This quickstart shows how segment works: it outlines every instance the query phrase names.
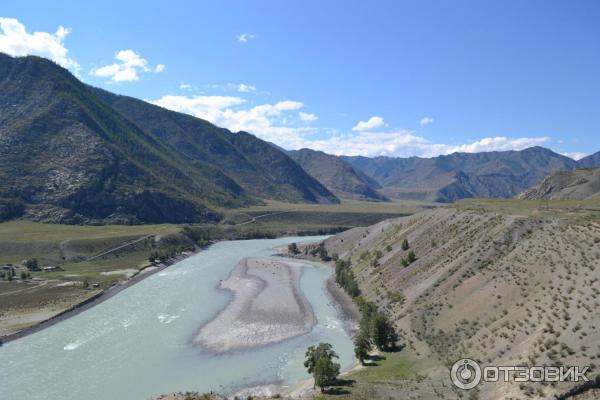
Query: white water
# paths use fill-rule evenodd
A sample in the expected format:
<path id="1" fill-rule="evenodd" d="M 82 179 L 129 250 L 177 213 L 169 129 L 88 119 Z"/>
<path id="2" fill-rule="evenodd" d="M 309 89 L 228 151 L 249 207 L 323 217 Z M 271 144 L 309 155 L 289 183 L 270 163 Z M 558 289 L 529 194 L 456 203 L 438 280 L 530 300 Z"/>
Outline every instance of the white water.
<path id="1" fill-rule="evenodd" d="M 340 356 L 343 369 L 353 363 L 352 342 L 344 330 L 325 288 L 325 282 L 332 272 L 329 267 L 310 264 L 311 268 L 305 268 L 300 284 L 319 321 L 312 332 L 286 341 L 254 349 L 214 355 L 190 343 L 200 326 L 216 315 L 229 302 L 229 293 L 216 289 L 220 280 L 225 279 L 242 257 L 271 256 L 274 247 L 292 242 L 315 241 L 317 237 L 221 242 L 140 282 L 95 307 L 44 330 L 0 347 L 0 400 L 55 400 L 107 399 L 146 400 L 164 393 L 184 391 L 212 391 L 230 393 L 240 388 L 271 383 L 292 384 L 308 377 L 303 366 L 304 352 L 308 346 L 323 341 L 331 343 Z"/>

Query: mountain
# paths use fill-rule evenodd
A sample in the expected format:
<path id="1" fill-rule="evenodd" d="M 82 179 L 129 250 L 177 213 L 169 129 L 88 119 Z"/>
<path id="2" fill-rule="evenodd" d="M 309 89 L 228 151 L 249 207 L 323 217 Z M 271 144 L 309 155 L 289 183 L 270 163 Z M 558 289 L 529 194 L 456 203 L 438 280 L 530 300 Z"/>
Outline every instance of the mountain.
<path id="1" fill-rule="evenodd" d="M 543 199 L 566 200 L 579 200 L 595 198 L 600 198 L 600 168 L 583 168 L 569 171 L 560 171 L 544 179 L 541 183 L 519 195 L 519 198 L 528 199 Z"/>
<path id="2" fill-rule="evenodd" d="M 585 168 L 600 167 L 600 151 L 585 157 L 579 160 L 578 163 L 579 166 Z"/>
<path id="3" fill-rule="evenodd" d="M 471 208 L 440 207 L 410 216 L 384 221 L 369 227 L 351 229 L 326 239 L 323 244 L 329 254 L 337 254 L 341 260 L 348 260 L 363 300 L 371 301 L 392 320 L 404 346 L 402 353 L 414 376 L 421 377 L 415 385 L 397 385 L 398 376 L 383 377 L 373 383 L 380 398 L 459 399 L 465 392 L 453 388 L 448 372 L 451 365 L 465 357 L 477 360 L 483 365 L 594 365 L 600 344 L 600 335 L 594 335 L 600 322 L 600 314 L 596 313 L 600 267 L 593 254 L 594 243 L 600 242 L 600 227 L 593 222 L 593 211 L 574 219 L 569 209 L 533 214 L 524 217 L 522 209 L 488 206 L 482 204 Z M 510 381 L 479 385 L 475 399 L 528 398 L 549 399 L 578 385 L 571 382 L 543 385 L 530 382 L 525 385 Z M 411 263 L 402 262 L 412 250 L 417 259 Z M 599 372 L 595 369 L 589 375 L 590 381 Z M 406 239 L 408 248 L 401 246 Z"/>
<path id="4" fill-rule="evenodd" d="M 249 134 L 228 134 L 208 122 L 165 110 L 138 100 L 122 98 L 123 108 L 143 112 L 138 120 L 117 111 L 118 107 L 106 100 L 112 96 L 83 84 L 66 70 L 46 59 L 35 57 L 14 58 L 0 53 L 0 185 L 1 204 L 25 204 L 27 216 L 35 220 L 51 222 L 86 223 L 194 222 L 219 219 L 215 210 L 221 207 L 238 207 L 259 202 L 257 191 L 247 190 L 254 184 L 269 183 L 273 188 L 261 197 L 295 201 L 337 201 L 336 197 L 292 161 L 289 157 Z M 254 167 L 254 180 L 248 181 L 248 175 L 233 173 L 239 162 L 241 171 Z M 154 129 L 148 129 L 153 121 L 165 121 Z"/>
<path id="5" fill-rule="evenodd" d="M 226 129 L 218 127 L 206 121 L 184 114 L 168 110 L 131 97 L 117 95 L 97 88 L 89 87 L 90 92 L 97 96 L 116 111 L 147 132 L 151 133 L 189 158 L 207 163 L 217 168 L 241 186 L 247 194 L 257 197 L 284 201 L 334 203 L 338 201 L 333 194 L 296 164 L 287 154 L 271 144 L 261 140 L 246 132 L 233 133 Z"/>
<path id="6" fill-rule="evenodd" d="M 357 172 L 350 164 L 341 158 L 318 151 L 306 149 L 307 148 L 288 152 L 291 158 L 295 160 L 301 167 L 320 182 L 338 197 L 371 201 L 383 201 L 387 198 L 377 192 L 378 184 L 361 173 Z"/>
<path id="7" fill-rule="evenodd" d="M 548 174 L 561 170 L 568 170 L 577 167 L 576 161 L 541 147 L 533 147 L 520 151 L 489 152 L 475 153 L 457 153 L 429 158 L 412 157 L 403 158 L 378 157 L 374 158 L 360 157 L 341 157 L 346 161 L 382 186 L 381 193 L 394 198 L 448 202 L 467 197 L 512 197 L 542 180 Z"/>

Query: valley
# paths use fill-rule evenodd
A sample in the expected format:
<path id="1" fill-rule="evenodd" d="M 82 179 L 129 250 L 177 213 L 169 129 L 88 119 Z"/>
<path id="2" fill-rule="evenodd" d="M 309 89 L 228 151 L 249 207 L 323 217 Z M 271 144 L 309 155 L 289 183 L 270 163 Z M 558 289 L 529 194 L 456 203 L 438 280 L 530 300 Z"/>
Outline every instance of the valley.
<path id="1" fill-rule="evenodd" d="M 344 3 L 317 25 L 312 21 L 296 33 L 270 36 L 269 23 L 260 23 L 261 33 L 226 32 L 236 48 L 219 36 L 234 25 L 243 30 L 253 14 L 242 7 L 226 11 L 227 23 L 193 37 L 193 42 L 178 50 L 184 38 L 162 40 L 175 29 L 156 29 L 169 24 L 153 22 L 147 52 L 168 48 L 169 65 L 149 61 L 120 43 L 112 64 L 76 63 L 63 44 L 71 30 L 60 25 L 56 33 L 29 31 L 17 19 L 0 16 L 0 398 L 19 400 L 144 400 L 288 399 L 293 400 L 501 400 L 526 399 L 589 400 L 600 396 L 600 156 L 594 124 L 593 73 L 578 84 L 583 56 L 552 55 L 529 76 L 518 77 L 515 65 L 502 65 L 538 52 L 523 38 L 555 37 L 540 29 L 513 40 L 497 51 L 487 38 L 469 58 L 449 45 L 479 39 L 470 31 L 437 49 L 443 60 L 428 60 L 423 47 L 405 57 L 404 48 L 443 31 L 448 13 L 425 34 L 417 32 L 435 13 L 427 12 L 402 24 L 398 15 L 386 25 L 379 6 L 355 12 L 362 19 L 336 26 L 332 17 L 355 7 Z M 352 37 L 409 29 L 391 40 L 397 51 L 382 51 L 377 42 L 355 42 L 342 66 L 322 68 L 342 55 Z M 544 379 L 493 379 L 480 373 L 504 367 L 520 370 L 541 369 Z M 319 57 L 283 53 L 316 47 L 330 34 L 344 27 L 344 42 L 325 41 L 328 50 Z M 548 369 L 585 368 L 589 382 L 547 378 Z M 192 14 L 187 9 L 173 17 L 174 22 L 193 14 L 193 28 L 209 27 L 214 21 L 204 9 Z M 281 37 L 311 39 L 310 45 L 278 43 L 266 57 L 255 56 Z M 115 13 L 92 33 L 109 42 Z M 578 70 L 569 72 L 551 69 L 561 60 L 576 60 Z M 546 20 L 536 11 L 532 23 L 503 27 L 496 36 Z M 502 13 L 485 9 L 485 16 L 452 27 L 472 26 Z M 370 50 L 385 62 L 385 54 L 401 55 L 401 64 L 371 61 Z M 465 78 L 493 77 L 493 85 L 465 85 Z M 186 70 L 169 62 L 185 53 Z M 559 12 L 560 24 L 561 29 L 572 14 Z M 86 30 L 87 18 L 77 18 L 77 29 Z M 379 23 L 376 30 L 364 23 L 371 16 Z M 307 102 L 291 97 L 293 85 Z M 488 61 L 502 70 L 479 68 Z M 140 40 L 121 32 L 118 39 Z M 104 46 L 89 46 L 77 56 Z M 428 71 L 420 83 L 412 77 Z M 535 86 L 548 73 L 546 86 Z M 245 18 L 233 25 L 237 11 Z M 505 57 L 505 48 L 520 52 Z M 456 64 L 445 53 L 458 55 Z"/>
<path id="2" fill-rule="evenodd" d="M 357 226 L 366 226 L 388 218 L 411 214 L 422 210 L 423 205 L 415 203 L 381 203 L 364 211 L 365 203 L 354 202 L 326 205 L 296 204 L 272 202 L 264 205 L 224 211 L 225 219 L 219 224 L 204 224 L 184 226 L 171 224 L 149 225 L 111 225 L 97 226 L 42 224 L 24 220 L 0 223 L 0 265 L 6 267 L 2 272 L 8 274 L 11 270 L 15 271 L 14 281 L 0 280 L 0 338 L 25 329 L 73 307 L 113 287 L 126 284 L 133 277 L 141 278 L 173 262 L 188 256 L 215 242 L 226 240 L 334 233 Z M 34 260 L 38 263 L 38 270 L 31 270 L 23 266 L 23 260 Z M 29 273 L 27 279 L 21 279 L 21 272 Z M 156 260 L 150 261 L 151 254 L 157 254 Z M 56 268 L 44 271 L 46 267 Z"/>

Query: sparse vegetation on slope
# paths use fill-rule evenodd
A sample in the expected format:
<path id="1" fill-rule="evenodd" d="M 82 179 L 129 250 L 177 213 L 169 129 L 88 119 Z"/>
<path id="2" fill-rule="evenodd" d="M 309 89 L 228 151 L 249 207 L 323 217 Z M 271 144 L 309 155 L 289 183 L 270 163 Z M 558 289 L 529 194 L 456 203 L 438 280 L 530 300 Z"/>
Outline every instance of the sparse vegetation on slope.
<path id="1" fill-rule="evenodd" d="M 545 178 L 540 184 L 520 194 L 518 198 L 534 200 L 550 199 L 557 200 L 582 200 L 587 199 L 600 198 L 600 168 L 586 168 L 584 169 L 578 169 L 571 171 L 562 171 Z"/>
<path id="2" fill-rule="evenodd" d="M 327 250 L 351 262 L 351 269 L 363 297 L 390 315 L 406 348 L 402 356 L 416 361 L 412 381 L 391 378 L 373 382 L 379 397 L 410 398 L 457 398 L 461 393 L 453 390 L 448 378 L 448 367 L 462 357 L 470 357 L 486 365 L 588 365 L 592 367 L 591 377 L 598 373 L 600 338 L 594 335 L 600 320 L 594 310 L 600 306 L 600 291 L 596 286 L 600 279 L 600 212 L 593 203 L 583 205 L 574 213 L 562 203 L 549 202 L 550 211 L 538 210 L 539 202 L 533 200 L 532 209 L 520 206 L 526 201 L 496 200 L 428 211 L 409 217 L 385 221 L 367 228 L 357 228 L 337 235 L 325 241 Z M 532 397 L 548 397 L 565 391 L 574 384 L 488 384 L 471 393 L 481 399 L 492 398 L 500 392 L 515 398 Z M 414 251 L 416 259 L 405 268 L 400 261 Z M 405 239 L 410 246 L 401 246 Z"/>

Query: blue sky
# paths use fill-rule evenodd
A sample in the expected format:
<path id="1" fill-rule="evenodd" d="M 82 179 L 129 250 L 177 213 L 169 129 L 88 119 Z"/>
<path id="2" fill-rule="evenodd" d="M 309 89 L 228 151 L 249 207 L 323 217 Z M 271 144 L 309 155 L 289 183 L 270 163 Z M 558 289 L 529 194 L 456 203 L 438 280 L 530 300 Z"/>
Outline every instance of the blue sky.
<path id="1" fill-rule="evenodd" d="M 129 3 L 124 1 L 82 2 L 35 2 L 23 0 L 3 4 L 0 14 L 0 50 L 13 55 L 36 54 L 51 58 L 72 70 L 87 83 L 204 118 L 235 131 L 244 129 L 287 148 L 310 147 L 337 154 L 430 156 L 452 152 L 518 149 L 539 144 L 559 152 L 579 156 L 600 150 L 600 2 L 595 0 L 559 1 L 283 1 L 184 1 Z"/>

